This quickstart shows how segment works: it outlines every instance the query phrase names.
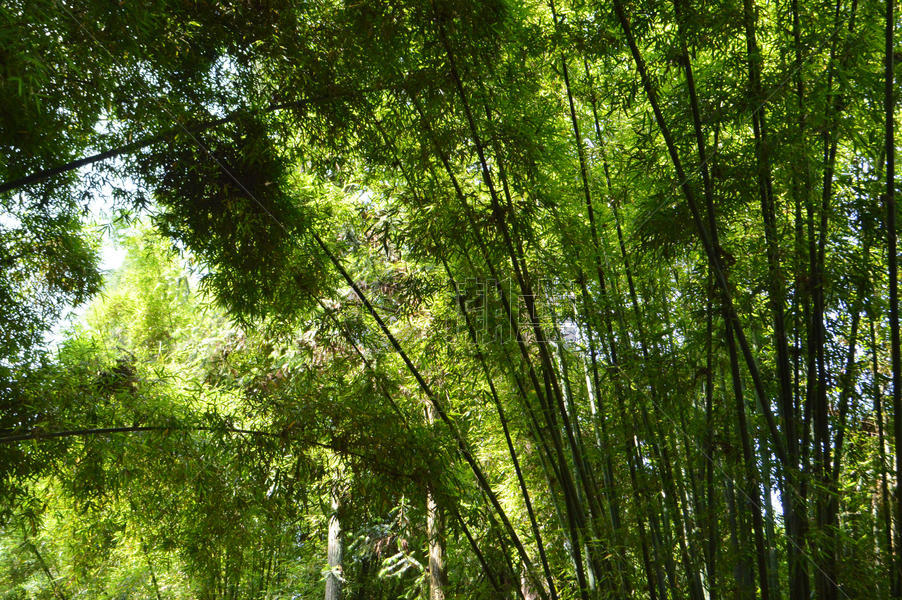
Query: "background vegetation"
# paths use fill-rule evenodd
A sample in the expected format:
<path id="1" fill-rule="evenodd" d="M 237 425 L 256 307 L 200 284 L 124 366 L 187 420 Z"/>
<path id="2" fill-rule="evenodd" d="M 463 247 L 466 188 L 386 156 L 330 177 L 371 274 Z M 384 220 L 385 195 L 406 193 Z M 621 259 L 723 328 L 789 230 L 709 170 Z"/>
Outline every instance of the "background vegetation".
<path id="1" fill-rule="evenodd" d="M 7 599 L 469 598 L 827 599 L 902 598 L 902 375 L 898 311 L 895 151 L 895 12 L 893 0 L 532 2 L 519 0 L 98 2 L 93 0 L 9 0 L 0 7 L 0 265 L 0 597 Z M 103 274 L 100 227 L 118 238 L 127 255 L 121 268 Z M 83 315 L 52 345 L 48 334 L 74 305 Z"/>

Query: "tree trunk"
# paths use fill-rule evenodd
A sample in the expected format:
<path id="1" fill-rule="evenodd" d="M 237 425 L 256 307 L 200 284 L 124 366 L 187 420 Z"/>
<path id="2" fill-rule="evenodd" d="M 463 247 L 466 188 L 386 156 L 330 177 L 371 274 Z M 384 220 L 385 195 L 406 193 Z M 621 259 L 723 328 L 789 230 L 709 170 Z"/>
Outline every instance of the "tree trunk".
<path id="1" fill-rule="evenodd" d="M 885 51 L 885 124 L 887 241 L 888 251 L 889 291 L 889 310 L 891 338 L 892 388 L 892 402 L 894 418 L 896 473 L 896 486 L 894 503 L 895 521 L 895 546 L 893 588 L 893 598 L 902 598 L 902 546 L 899 542 L 902 537 L 902 446 L 902 364 L 900 353 L 900 340 L 898 298 L 897 236 L 896 225 L 894 134 L 894 42 L 893 37 L 895 21 L 894 12 L 894 0 L 887 0 L 886 7 Z"/>
<path id="2" fill-rule="evenodd" d="M 437 503 L 432 489 L 427 492 L 426 507 L 428 551 L 429 558 L 428 563 L 430 600 L 444 600 L 447 579 L 445 566 L 444 512 Z M 427 404 L 426 409 L 426 414 L 429 424 L 435 421 L 434 411 L 431 405 Z"/>
<path id="3" fill-rule="evenodd" d="M 327 559 L 330 572 L 326 575 L 325 600 L 341 600 L 343 579 L 342 564 L 343 550 L 341 536 L 341 528 L 339 518 L 340 503 L 338 490 L 333 488 L 331 502 L 331 512 L 329 522 L 327 549 Z"/>

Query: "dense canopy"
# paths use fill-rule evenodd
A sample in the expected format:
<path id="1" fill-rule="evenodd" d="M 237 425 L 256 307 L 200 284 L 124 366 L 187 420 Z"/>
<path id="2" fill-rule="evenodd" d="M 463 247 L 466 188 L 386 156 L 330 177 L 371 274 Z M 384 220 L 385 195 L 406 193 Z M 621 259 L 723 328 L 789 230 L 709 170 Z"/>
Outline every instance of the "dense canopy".
<path id="1" fill-rule="evenodd" d="M 0 12 L 0 599 L 163 599 L 428 598 L 775 600 L 902 599 L 902 365 L 899 336 L 895 157 L 897 22 L 894 0 L 610 0 L 286 0 L 102 2 L 95 0 L 5 0 Z M 101 266 L 116 247 L 126 258 L 112 270 Z"/>

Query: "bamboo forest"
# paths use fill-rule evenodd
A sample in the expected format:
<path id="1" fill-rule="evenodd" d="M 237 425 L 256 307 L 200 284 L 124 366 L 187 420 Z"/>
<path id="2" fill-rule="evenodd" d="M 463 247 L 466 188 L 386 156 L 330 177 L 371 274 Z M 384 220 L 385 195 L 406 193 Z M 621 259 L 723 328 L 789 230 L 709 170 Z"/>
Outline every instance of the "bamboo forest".
<path id="1" fill-rule="evenodd" d="M 890 0 L 0 0 L 0 600 L 684 600 L 901 600 L 902 594 L 902 362 L 899 315 L 896 129 L 900 119 L 901 18 Z"/>

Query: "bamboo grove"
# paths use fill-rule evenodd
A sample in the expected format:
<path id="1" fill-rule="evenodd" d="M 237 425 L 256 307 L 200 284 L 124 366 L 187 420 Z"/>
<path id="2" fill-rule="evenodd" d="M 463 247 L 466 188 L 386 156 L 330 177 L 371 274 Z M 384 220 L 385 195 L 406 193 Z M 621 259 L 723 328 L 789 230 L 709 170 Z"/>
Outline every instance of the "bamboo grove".
<path id="1" fill-rule="evenodd" d="M 788 599 L 902 598 L 902 357 L 900 353 L 895 154 L 897 23 L 894 0 L 660 0 L 182 1 L 11 0 L 0 6 L 0 183 L 2 247 L 0 397 L 0 594 L 4 598 L 484 598 Z M 100 270 L 99 225 L 124 240 L 128 258 L 114 274 Z M 58 333 L 61 315 L 82 304 L 80 322 Z"/>

